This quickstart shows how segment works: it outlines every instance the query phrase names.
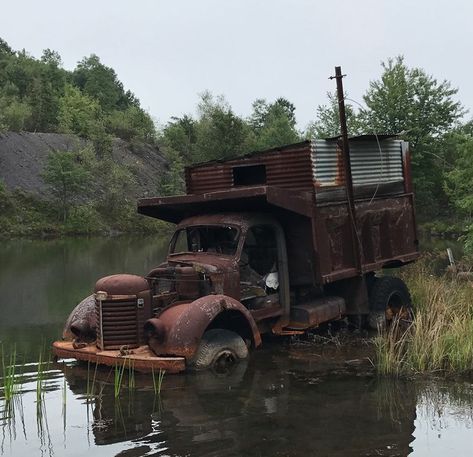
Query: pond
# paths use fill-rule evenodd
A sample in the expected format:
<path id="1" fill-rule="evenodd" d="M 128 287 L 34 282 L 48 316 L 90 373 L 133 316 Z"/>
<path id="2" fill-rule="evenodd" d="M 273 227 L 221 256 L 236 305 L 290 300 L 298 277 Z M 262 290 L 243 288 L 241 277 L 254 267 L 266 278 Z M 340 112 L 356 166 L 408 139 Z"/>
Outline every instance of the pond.
<path id="1" fill-rule="evenodd" d="M 327 343 L 322 336 L 313 341 L 266 340 L 261 349 L 251 353 L 249 360 L 224 377 L 209 372 L 165 376 L 160 393 L 156 392 L 151 376 L 125 373 L 117 393 L 115 372 L 69 361 L 57 363 L 48 360 L 50 342 L 60 336 L 63 324 L 72 307 L 90 292 L 96 279 L 107 274 L 126 272 L 145 274 L 165 256 L 168 240 L 155 237 L 120 237 L 116 238 L 2 242 L 0 246 L 0 338 L 7 362 L 14 351 L 18 391 L 11 401 L 5 400 L 5 391 L 0 389 L 0 455 L 91 456 L 299 456 L 305 455 L 330 456 L 421 456 L 470 455 L 473 442 L 473 385 L 470 381 L 420 380 L 397 380 L 378 378 L 370 366 L 371 348 L 363 338 L 354 338 L 342 344 Z"/>

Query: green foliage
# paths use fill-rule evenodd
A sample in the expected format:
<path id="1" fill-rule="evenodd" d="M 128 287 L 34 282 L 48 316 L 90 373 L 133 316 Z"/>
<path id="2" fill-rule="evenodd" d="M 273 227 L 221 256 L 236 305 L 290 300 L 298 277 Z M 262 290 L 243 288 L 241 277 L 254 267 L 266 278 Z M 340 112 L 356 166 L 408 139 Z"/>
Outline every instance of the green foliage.
<path id="1" fill-rule="evenodd" d="M 28 104 L 20 101 L 15 97 L 8 98 L 3 96 L 0 100 L 0 130 L 22 131 L 26 129 L 27 125 L 29 125 L 32 114 L 32 109 Z"/>
<path id="2" fill-rule="evenodd" d="M 408 68 L 401 56 L 382 64 L 383 72 L 380 80 L 372 81 L 364 98 L 368 111 L 361 113 L 365 123 L 377 132 L 388 133 L 402 133 L 403 137 L 411 143 L 413 179 L 421 214 L 426 212 L 430 215 L 440 215 L 447 200 L 442 187 L 444 162 L 443 145 L 443 138 L 455 125 L 464 112 L 461 104 L 453 99 L 457 92 L 447 81 L 439 82 L 420 68 Z"/>
<path id="3" fill-rule="evenodd" d="M 72 207 L 68 216 L 67 220 L 64 225 L 64 232 L 73 234 L 76 233 L 89 234 L 93 234 L 105 229 L 100 213 L 92 203 L 90 203 Z"/>
<path id="4" fill-rule="evenodd" d="M 183 177 L 184 165 L 211 160 L 225 159 L 258 149 L 266 149 L 300 141 L 300 136 L 296 129 L 295 108 L 290 102 L 283 98 L 279 98 L 273 103 L 268 103 L 263 99 L 256 100 L 253 106 L 253 112 L 249 119 L 244 119 L 236 115 L 223 97 L 215 97 L 207 91 L 202 96 L 197 108 L 198 114 L 196 120 L 187 114 L 180 118 L 175 117 L 166 125 L 161 133 L 160 141 L 164 146 L 170 165 L 161 183 L 160 194 L 169 195 L 182 193 L 184 189 L 184 181 Z"/>
<path id="5" fill-rule="evenodd" d="M 445 176 L 444 188 L 451 202 L 463 218 L 465 235 L 464 239 L 465 243 L 465 251 L 469 254 L 473 254 L 473 194 L 472 190 L 473 178 L 473 122 L 470 122 L 450 135 L 446 144 L 449 146 L 448 151 L 452 165 L 450 170 L 446 171 Z"/>
<path id="6" fill-rule="evenodd" d="M 138 107 L 133 105 L 127 108 L 123 111 L 113 111 L 106 119 L 107 131 L 111 133 L 115 136 L 130 141 L 136 139 L 151 142 L 155 140 L 155 129 L 154 124 L 150 117 L 142 110 Z"/>
<path id="7" fill-rule="evenodd" d="M 328 100 L 328 104 L 318 106 L 316 112 L 316 120 L 309 125 L 305 134 L 307 138 L 323 138 L 334 137 L 340 135 L 340 122 L 338 101 L 336 93 L 327 93 Z M 369 126 L 364 126 L 359 114 L 347 100 L 345 100 L 345 108 L 348 131 L 350 135 L 355 135 L 371 131 Z M 347 98 L 346 93 L 344 98 Z"/>
<path id="8" fill-rule="evenodd" d="M 429 259 L 424 259 L 406 270 L 404 276 L 412 296 L 414 305 L 414 318 L 412 326 L 403 333 L 400 328 L 393 328 L 378 337 L 375 342 L 377 356 L 376 365 L 381 375 L 410 375 L 414 373 L 443 373 L 473 372 L 473 289 L 465 282 L 460 282 L 447 277 L 436 277 L 429 267 Z"/>
<path id="9" fill-rule="evenodd" d="M 94 172 L 95 179 L 99 186 L 99 190 L 101 194 L 99 202 L 100 207 L 110 213 L 111 217 L 121 217 L 121 211 L 123 206 L 131 203 L 131 192 L 135 183 L 135 179 L 130 169 L 123 165 L 118 165 L 112 157 L 107 157 L 97 162 Z"/>
<path id="10" fill-rule="evenodd" d="M 180 154 L 175 149 L 170 148 L 166 150 L 165 156 L 169 163 L 169 169 L 165 173 L 160 183 L 159 194 L 167 196 L 183 194 L 185 189 L 184 174 L 184 162 Z"/>
<path id="11" fill-rule="evenodd" d="M 97 129 L 97 124 L 100 120 L 101 114 L 101 110 L 98 102 L 87 95 L 81 93 L 79 89 L 70 85 L 66 85 L 64 97 L 60 100 L 59 115 L 59 128 L 62 132 L 69 133 L 74 133 L 86 137 L 90 137 Z"/>
<path id="12" fill-rule="evenodd" d="M 113 69 L 102 64 L 96 55 L 92 55 L 79 62 L 73 73 L 63 69 L 60 54 L 50 49 L 44 50 L 40 59 L 33 58 L 24 51 L 14 52 L 5 41 L 0 39 L 0 130 L 51 132 L 71 132 L 91 139 L 105 152 L 108 148 L 106 134 L 118 135 L 125 139 L 139 138 L 145 141 L 154 140 L 155 132 L 154 123 L 148 114 L 140 108 L 139 101 L 130 91 L 126 91 Z"/>
<path id="13" fill-rule="evenodd" d="M 261 99 L 256 100 L 253 104 L 253 112 L 249 119 L 249 123 L 252 134 L 249 141 L 251 145 L 251 149 L 267 149 L 297 142 L 301 139 L 299 134 L 296 129 L 295 108 L 293 104 L 284 98 L 278 98 L 274 103 L 268 104 L 265 100 Z"/>
<path id="14" fill-rule="evenodd" d="M 44 181 L 50 186 L 51 191 L 59 204 L 61 217 L 64 222 L 67 220 L 70 209 L 77 200 L 79 198 L 85 195 L 88 190 L 88 185 L 91 180 L 91 174 L 83 162 L 87 155 L 87 151 L 72 152 L 68 151 L 58 151 L 50 154 L 43 174 Z"/>
<path id="15" fill-rule="evenodd" d="M 116 108 L 125 109 L 129 107 L 134 99 L 132 93 L 125 93 L 123 85 L 118 79 L 116 74 L 113 69 L 102 64 L 98 56 L 94 54 L 81 60 L 72 75 L 73 82 L 85 93 L 99 102 L 101 107 L 104 111 L 109 112 Z"/>
<path id="16" fill-rule="evenodd" d="M 387 63 L 382 63 L 383 73 L 380 80 L 372 81 L 364 99 L 367 106 L 367 122 L 375 131 L 390 133 L 398 133 L 405 132 L 414 149 L 427 142 L 448 132 L 459 118 L 465 113 L 459 102 L 454 101 L 452 97 L 456 95 L 458 90 L 451 87 L 448 81 L 439 82 L 420 68 L 410 68 L 405 65 L 403 57 L 399 56 L 394 59 L 388 59 Z"/>
<path id="17" fill-rule="evenodd" d="M 185 115 L 181 118 L 173 117 L 171 122 L 168 123 L 164 129 L 161 140 L 164 145 L 178 153 L 185 163 L 191 163 L 194 156 L 197 139 L 197 131 L 199 123 L 188 115 Z"/>
<path id="18" fill-rule="evenodd" d="M 199 118 L 199 124 L 197 130 L 197 139 L 193 156 L 193 162 L 201 162 L 211 160 L 228 158 L 245 152 L 244 144 L 246 136 L 245 125 L 244 121 L 234 113 L 229 105 L 223 97 L 214 98 L 208 91 L 201 95 L 201 100 L 198 106 Z"/>

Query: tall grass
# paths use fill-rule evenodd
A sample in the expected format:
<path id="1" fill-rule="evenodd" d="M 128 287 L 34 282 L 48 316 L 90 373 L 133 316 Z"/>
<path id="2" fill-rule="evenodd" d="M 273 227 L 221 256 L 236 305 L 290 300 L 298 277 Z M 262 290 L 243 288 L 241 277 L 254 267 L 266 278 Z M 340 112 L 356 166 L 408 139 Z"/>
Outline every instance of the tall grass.
<path id="1" fill-rule="evenodd" d="M 17 391 L 18 387 L 17 385 L 15 372 L 16 370 L 16 346 L 14 346 L 8 358 L 5 354 L 4 347 L 2 343 L 1 353 L 2 373 L 2 388 L 4 397 L 7 402 L 11 400 Z"/>
<path id="2" fill-rule="evenodd" d="M 375 340 L 377 359 L 377 367 L 380 374 L 393 375 L 433 372 L 444 372 L 451 373 L 473 371 L 473 284 L 456 280 L 445 276 L 434 276 L 428 267 L 428 259 L 408 268 L 403 277 L 409 288 L 413 299 L 414 309 L 413 325 L 408 330 L 402 330 L 396 323 L 386 332 L 378 336 Z"/>
<path id="3" fill-rule="evenodd" d="M 161 391 L 162 385 L 166 371 L 162 369 L 159 369 L 159 370 L 156 377 L 155 373 L 154 368 L 152 370 L 152 374 L 153 386 L 155 395 L 160 395 Z"/>
<path id="4" fill-rule="evenodd" d="M 114 397 L 117 398 L 120 396 L 120 393 L 122 385 L 123 377 L 125 372 L 126 364 L 126 359 L 125 358 L 122 365 L 118 364 L 118 362 L 115 366 L 114 373 Z"/>
<path id="5" fill-rule="evenodd" d="M 90 374 L 90 360 L 87 364 L 87 378 L 86 391 L 86 395 L 87 401 L 90 401 L 94 395 L 95 391 L 96 378 L 98 366 L 98 364 L 96 361 L 93 377 L 91 381 Z"/>

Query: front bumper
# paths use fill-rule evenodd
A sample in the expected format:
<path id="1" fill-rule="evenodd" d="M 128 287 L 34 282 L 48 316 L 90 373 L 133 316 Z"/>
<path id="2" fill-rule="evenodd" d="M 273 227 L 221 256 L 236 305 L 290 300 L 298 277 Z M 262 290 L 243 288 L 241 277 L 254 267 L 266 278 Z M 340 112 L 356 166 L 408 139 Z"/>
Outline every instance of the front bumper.
<path id="1" fill-rule="evenodd" d="M 94 364 L 103 365 L 114 367 L 123 365 L 130 366 L 137 372 L 150 373 L 154 371 L 164 370 L 169 373 L 177 373 L 185 370 L 186 366 L 184 357 L 157 357 L 146 344 L 130 351 L 127 355 L 123 355 L 119 350 L 102 350 L 96 347 L 95 343 L 88 344 L 87 346 L 76 349 L 71 341 L 55 341 L 52 346 L 52 353 L 59 359 L 67 359 L 72 358 L 78 360 L 90 362 Z"/>

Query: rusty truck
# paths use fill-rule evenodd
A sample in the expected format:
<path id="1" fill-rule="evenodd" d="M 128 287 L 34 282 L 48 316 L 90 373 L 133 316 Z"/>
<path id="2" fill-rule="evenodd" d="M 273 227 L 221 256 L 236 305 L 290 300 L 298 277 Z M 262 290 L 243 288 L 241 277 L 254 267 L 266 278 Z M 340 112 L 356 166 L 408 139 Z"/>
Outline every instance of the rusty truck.
<path id="1" fill-rule="evenodd" d="M 408 144 L 392 135 L 363 135 L 349 138 L 349 171 L 344 163 L 344 145 L 340 137 L 307 141 L 220 161 L 213 161 L 188 167 L 185 173 L 186 195 L 146 198 L 138 200 L 138 213 L 177 225 L 170 241 L 166 260 L 143 277 L 125 274 L 105 277 L 98 281 L 93 292 L 74 309 L 66 324 L 62 340 L 53 343 L 53 353 L 60 358 L 73 358 L 106 365 L 129 363 L 138 371 L 164 370 L 175 373 L 189 368 L 226 367 L 248 356 L 249 349 L 261 346 L 263 334 L 284 335 L 300 334 L 330 321 L 344 319 L 359 325 L 382 328 L 397 318 L 408 320 L 411 312 L 409 290 L 401 279 L 378 273 L 388 268 L 402 267 L 419 257 Z"/>

